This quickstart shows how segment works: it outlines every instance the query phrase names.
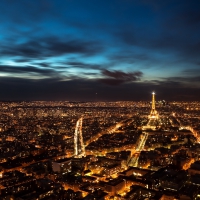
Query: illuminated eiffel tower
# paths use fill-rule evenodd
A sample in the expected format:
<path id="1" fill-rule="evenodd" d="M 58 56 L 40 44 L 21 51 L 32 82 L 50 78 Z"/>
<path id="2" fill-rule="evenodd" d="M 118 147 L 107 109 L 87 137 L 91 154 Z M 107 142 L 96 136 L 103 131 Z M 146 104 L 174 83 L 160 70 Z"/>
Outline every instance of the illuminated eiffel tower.
<path id="1" fill-rule="evenodd" d="M 159 126 L 159 116 L 157 110 L 156 112 L 155 101 L 155 92 L 153 92 L 152 95 L 152 106 L 150 114 L 148 117 L 149 119 L 147 126 L 148 127 L 153 130 L 156 130 Z"/>
<path id="2" fill-rule="evenodd" d="M 149 117 L 149 119 L 158 119 L 159 117 L 155 107 L 155 92 L 153 92 L 152 95 L 152 107 Z"/>
<path id="3" fill-rule="evenodd" d="M 155 92 L 153 92 L 152 95 L 152 105 L 151 109 L 150 114 L 148 117 L 149 119 L 147 125 L 142 127 L 143 130 L 147 130 L 149 129 L 153 130 L 157 130 L 160 124 L 159 116 L 157 110 L 156 112 L 155 99 Z"/>

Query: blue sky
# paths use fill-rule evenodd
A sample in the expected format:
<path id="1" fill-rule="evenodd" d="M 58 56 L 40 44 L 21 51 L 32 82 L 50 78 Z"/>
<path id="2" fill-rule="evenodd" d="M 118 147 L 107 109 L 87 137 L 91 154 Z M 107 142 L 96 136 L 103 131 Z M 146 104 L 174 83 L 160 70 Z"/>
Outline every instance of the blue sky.
<path id="1" fill-rule="evenodd" d="M 170 0 L 166 1 L 154 0 L 53 0 L 37 0 L 33 1 L 25 0 L 1 0 L 0 5 L 0 82 L 1 100 L 59 100 L 84 101 L 103 100 L 107 101 L 122 100 L 149 100 L 152 90 L 156 91 L 157 99 L 176 100 L 200 100 L 200 12 L 200 2 L 196 0 L 191 1 L 181 0 Z"/>

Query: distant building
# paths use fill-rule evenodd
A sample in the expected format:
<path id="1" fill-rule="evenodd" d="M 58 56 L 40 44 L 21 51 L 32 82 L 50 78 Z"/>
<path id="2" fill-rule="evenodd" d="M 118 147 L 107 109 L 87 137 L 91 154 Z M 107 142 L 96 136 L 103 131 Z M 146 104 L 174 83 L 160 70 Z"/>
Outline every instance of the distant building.
<path id="1" fill-rule="evenodd" d="M 189 174 L 191 175 L 200 174 L 200 161 L 197 161 L 192 164 L 191 165 L 189 169 L 188 170 Z"/>
<path id="2" fill-rule="evenodd" d="M 105 184 L 105 188 L 104 188 L 106 192 L 107 192 L 111 195 L 115 195 L 125 188 L 125 180 L 121 179 L 116 179 L 112 180 Z"/>
<path id="3" fill-rule="evenodd" d="M 64 159 L 57 161 L 52 162 L 52 168 L 54 172 L 58 172 L 60 173 L 67 172 L 71 172 L 71 162 L 72 162 L 71 158 L 69 158 L 71 159 L 67 158 L 65 159 Z"/>

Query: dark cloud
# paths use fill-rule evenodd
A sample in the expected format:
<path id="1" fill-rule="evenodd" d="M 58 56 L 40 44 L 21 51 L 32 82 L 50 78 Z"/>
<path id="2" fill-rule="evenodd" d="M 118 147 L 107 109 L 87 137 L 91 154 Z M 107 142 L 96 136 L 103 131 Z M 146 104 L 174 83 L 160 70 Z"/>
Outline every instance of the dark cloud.
<path id="1" fill-rule="evenodd" d="M 16 44 L 12 46 L 9 46 L 5 44 L 1 46 L 0 51 L 1 55 L 6 56 L 20 56 L 24 58 L 22 59 L 37 58 L 41 58 L 43 55 L 42 49 L 43 51 L 44 49 L 40 43 L 35 41 L 30 41 L 22 44 Z"/>
<path id="2" fill-rule="evenodd" d="M 2 65 L 0 65 L 0 72 L 2 72 L 12 74 L 27 74 L 31 75 L 33 73 L 37 73 L 39 75 L 51 76 L 55 76 L 57 74 L 58 76 L 58 74 L 55 70 L 51 69 L 42 69 L 37 67 L 31 66 L 23 66 L 25 67 L 19 66 Z"/>
<path id="3" fill-rule="evenodd" d="M 47 68 L 45 67 L 50 67 L 50 64 L 45 62 L 41 62 L 43 63 L 38 63 L 39 66 L 43 67 Z"/>
<path id="4" fill-rule="evenodd" d="M 92 76 L 100 75 L 98 73 L 86 72 L 84 72 L 83 75 Z"/>
<path id="5" fill-rule="evenodd" d="M 57 38 L 47 38 L 49 39 L 45 39 L 46 45 L 48 50 L 54 55 L 60 55 L 70 53 L 74 53 L 86 55 L 93 55 L 99 52 L 101 52 L 103 48 L 98 41 L 91 41 L 77 40 L 61 41 Z"/>
<path id="6" fill-rule="evenodd" d="M 149 26 L 147 24 L 143 24 L 139 27 L 135 25 L 122 27 L 116 34 L 125 45 L 129 46 L 129 48 L 140 50 L 144 54 L 146 54 L 145 59 L 147 56 L 150 61 L 151 59 L 150 55 L 153 51 L 157 56 L 158 60 L 160 55 L 169 55 L 171 58 L 171 60 L 181 60 L 183 61 L 178 63 L 185 63 L 185 62 L 194 64 L 199 61 L 200 49 L 200 39 L 199 35 L 200 19 L 200 5 L 197 1 L 191 2 L 185 1 L 181 1 L 180 6 L 177 2 L 175 3 L 171 2 L 168 6 L 163 6 L 166 7 L 162 11 L 154 12 L 155 21 L 147 20 L 146 23 L 148 22 Z M 143 1 L 144 4 L 163 5 L 158 1 Z M 162 62 L 167 62 L 167 60 L 159 60 Z"/>
<path id="7" fill-rule="evenodd" d="M 116 79 L 102 78 L 104 79 L 100 79 L 99 81 L 105 84 L 110 85 L 117 86 L 125 82 L 125 81 L 120 79 Z"/>
<path id="8" fill-rule="evenodd" d="M 108 77 L 115 78 L 115 79 L 119 79 L 131 81 L 135 81 L 142 76 L 142 72 L 133 72 L 127 73 L 120 71 L 116 71 L 118 70 L 111 71 L 104 69 L 103 71 L 102 69 L 102 74 Z"/>
<path id="9" fill-rule="evenodd" d="M 21 58 L 13 60 L 18 63 L 23 63 L 23 62 L 27 63 L 31 61 L 31 59 L 27 58 Z"/>
<path id="10" fill-rule="evenodd" d="M 200 74 L 200 68 L 196 69 L 192 68 L 194 69 L 185 69 L 181 72 L 185 75 L 195 75 L 195 76 L 199 74 Z"/>
<path id="11" fill-rule="evenodd" d="M 4 77 L 0 79 L 1 100 L 58 100 L 81 101 L 110 101 L 127 100 L 138 101 L 143 100 L 150 101 L 152 91 L 156 91 L 156 100 L 160 100 L 164 99 L 168 101 L 187 100 L 200 100 L 200 88 L 182 87 L 178 84 L 171 86 L 170 87 L 168 81 L 161 81 L 156 83 L 151 81 L 147 82 L 131 82 L 124 84 L 122 84 L 117 87 L 112 87 L 112 85 L 107 85 L 103 84 L 97 80 L 82 79 L 78 78 L 71 80 L 64 80 L 61 78 L 55 78 L 32 80 L 33 79 L 12 78 Z M 96 93 L 98 94 L 96 97 Z"/>
<path id="12" fill-rule="evenodd" d="M 135 72 L 130 72 L 126 73 L 122 71 L 116 70 L 112 71 L 104 69 L 104 70 L 101 71 L 102 74 L 105 78 L 100 79 L 100 81 L 106 84 L 113 85 L 118 85 L 123 83 L 127 83 L 132 81 L 136 81 L 140 80 L 141 76 L 142 78 L 143 73 L 139 71 Z"/>
<path id="13" fill-rule="evenodd" d="M 126 52 L 126 53 L 121 52 L 118 54 L 113 55 L 109 58 L 111 59 L 119 61 L 122 61 L 130 63 L 134 63 L 139 60 L 142 61 L 148 60 L 151 59 L 147 54 L 141 53 L 136 53 L 132 51 L 130 54 L 130 52 Z"/>
<path id="14" fill-rule="evenodd" d="M 2 44 L 1 49 L 0 47 L 0 52 L 2 56 L 19 56 L 23 57 L 24 60 L 32 58 L 43 59 L 48 57 L 52 57 L 59 56 L 66 54 L 79 54 L 85 56 L 90 56 L 100 52 L 103 50 L 103 46 L 97 41 L 86 41 L 77 39 L 61 40 L 60 38 L 56 37 L 47 37 L 43 38 L 35 38 L 26 42 L 18 44 L 16 44 L 12 46 L 6 44 L 6 43 Z"/>
<path id="15" fill-rule="evenodd" d="M 131 51 L 133 52 L 125 51 L 120 51 L 114 54 L 109 56 L 109 58 L 111 62 L 112 66 L 117 66 L 119 62 L 120 63 L 128 64 L 130 69 L 133 70 L 139 69 L 138 68 L 138 62 L 140 65 L 140 69 L 145 69 L 155 67 L 155 64 L 153 63 L 162 63 L 164 62 L 155 57 L 150 55 L 145 52 L 142 52 L 140 53 L 135 50 Z"/>
<path id="16" fill-rule="evenodd" d="M 151 79 L 150 84 L 155 84 L 157 86 L 161 86 L 162 84 L 162 87 L 167 88 L 173 88 L 171 87 L 178 88 L 182 88 L 183 86 L 183 79 L 180 77 L 175 77 L 173 78 L 165 78 L 162 80 L 152 80 Z"/>
<path id="17" fill-rule="evenodd" d="M 184 76 L 176 77 L 163 78 L 163 81 L 166 82 L 166 86 L 168 83 L 169 87 L 171 83 L 171 87 L 173 87 L 173 85 L 177 84 L 182 87 L 184 87 L 184 84 L 188 84 L 193 86 L 194 87 L 199 87 L 200 79 L 200 75 L 197 75 L 200 73 L 194 74 L 194 71 L 190 71 L 186 72 Z"/>
<path id="18" fill-rule="evenodd" d="M 146 36 L 145 38 L 139 35 L 135 35 L 132 30 L 128 30 L 124 31 L 121 31 L 119 35 L 123 42 L 130 46 L 133 46 L 142 48 L 146 48 L 150 51 L 158 52 L 160 53 L 171 54 L 172 52 L 177 56 L 185 58 L 199 58 L 197 57 L 200 53 L 200 39 L 194 40 L 195 41 L 188 40 L 187 35 L 187 34 L 183 36 L 175 33 L 169 34 L 160 34 L 162 35 L 156 37 L 152 36 Z M 144 58 L 148 57 L 149 53 L 146 53 L 146 57 L 144 54 Z M 167 30 L 164 31 L 167 32 Z"/>
<path id="19" fill-rule="evenodd" d="M 92 64 L 86 63 L 75 61 L 71 61 L 69 62 L 62 63 L 65 64 L 68 66 L 70 66 L 74 68 L 81 68 L 85 69 L 83 68 L 88 69 L 97 69 L 98 70 L 104 68 L 102 67 L 106 67 L 98 64 Z"/>

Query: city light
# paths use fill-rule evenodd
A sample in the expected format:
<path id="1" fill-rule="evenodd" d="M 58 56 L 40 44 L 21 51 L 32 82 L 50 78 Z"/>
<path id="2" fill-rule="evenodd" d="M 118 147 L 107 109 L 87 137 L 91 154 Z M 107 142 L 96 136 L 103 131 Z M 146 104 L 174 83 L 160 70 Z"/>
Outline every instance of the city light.
<path id="1" fill-rule="evenodd" d="M 162 194 L 162 190 L 179 192 L 178 187 L 192 187 L 197 183 L 192 181 L 194 177 L 199 171 L 199 131 L 200 131 L 198 114 L 200 106 L 200 102 L 190 103 L 174 102 L 167 105 L 157 101 L 152 93 L 152 102 L 98 102 L 98 106 L 93 102 L 74 103 L 68 102 L 1 102 L 1 125 L 0 129 L 1 139 L 1 170 L 0 168 L 1 194 L 5 197 L 9 194 L 19 196 L 22 191 L 28 194 L 32 192 L 33 187 L 40 189 L 37 195 L 47 198 L 57 194 L 56 198 L 64 194 L 70 199 L 72 195 L 77 195 L 81 198 L 93 195 L 99 196 L 104 195 L 108 199 L 114 196 L 127 199 L 133 192 L 136 185 L 140 188 L 140 198 L 148 196 L 153 198 L 155 194 Z"/>

